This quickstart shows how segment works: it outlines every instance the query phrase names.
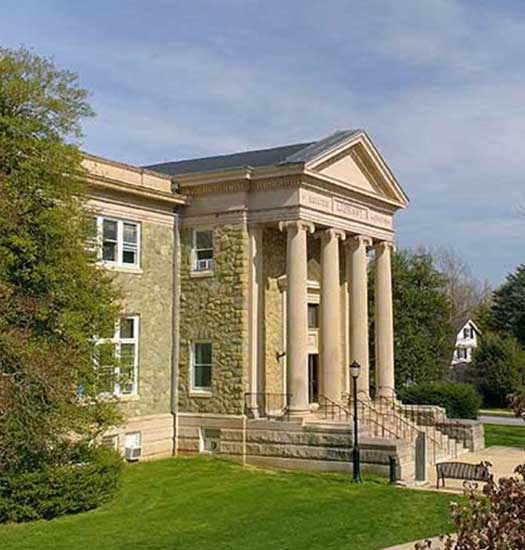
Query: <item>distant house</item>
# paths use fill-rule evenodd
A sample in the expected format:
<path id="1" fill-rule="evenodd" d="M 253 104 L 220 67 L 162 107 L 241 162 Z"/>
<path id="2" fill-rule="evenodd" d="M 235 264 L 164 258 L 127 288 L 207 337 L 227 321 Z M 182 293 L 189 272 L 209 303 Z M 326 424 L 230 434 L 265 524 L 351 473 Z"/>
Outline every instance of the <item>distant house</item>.
<path id="1" fill-rule="evenodd" d="M 454 366 L 472 362 L 473 350 L 477 347 L 479 338 L 481 333 L 475 324 L 471 319 L 465 319 L 458 323 L 458 329 L 455 348 L 453 354 L 451 365 Z"/>

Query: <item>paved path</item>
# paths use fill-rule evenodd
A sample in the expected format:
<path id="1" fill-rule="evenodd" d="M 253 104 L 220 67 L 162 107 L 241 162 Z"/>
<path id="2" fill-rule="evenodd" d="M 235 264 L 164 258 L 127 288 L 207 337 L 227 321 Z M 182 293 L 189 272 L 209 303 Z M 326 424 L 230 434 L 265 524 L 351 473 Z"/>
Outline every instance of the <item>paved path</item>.
<path id="1" fill-rule="evenodd" d="M 413 541 L 411 542 L 399 545 L 392 547 L 386 548 L 383 550 L 414 550 L 415 544 L 421 541 Z M 439 543 L 439 538 L 438 537 L 430 539 L 433 543 L 435 548 L 438 549 L 442 548 Z"/>
<path id="2" fill-rule="evenodd" d="M 493 424 L 511 426 L 521 426 L 525 427 L 525 422 L 521 419 L 512 417 L 494 416 L 488 416 L 482 415 L 477 418 L 484 424 Z"/>

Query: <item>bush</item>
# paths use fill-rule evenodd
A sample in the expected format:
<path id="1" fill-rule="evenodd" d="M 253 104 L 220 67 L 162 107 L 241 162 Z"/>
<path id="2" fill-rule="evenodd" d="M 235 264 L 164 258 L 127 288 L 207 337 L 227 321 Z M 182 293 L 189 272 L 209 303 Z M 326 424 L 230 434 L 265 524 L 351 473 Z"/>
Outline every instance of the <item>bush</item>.
<path id="1" fill-rule="evenodd" d="M 446 409 L 447 416 L 454 418 L 476 419 L 481 405 L 481 397 L 471 385 L 451 382 L 433 382 L 416 384 L 403 388 L 397 393 L 400 400 L 408 404 L 416 404 L 437 405 Z"/>
<path id="2" fill-rule="evenodd" d="M 0 522 L 21 522 L 39 519 L 49 519 L 66 514 L 77 513 L 96 508 L 113 497 L 117 491 L 123 463 L 121 457 L 113 451 L 102 449 L 97 449 L 83 454 L 83 461 L 64 466 L 51 467 L 27 473 L 0 473 Z"/>
<path id="3" fill-rule="evenodd" d="M 483 396 L 486 405 L 491 406 L 503 407 L 507 406 L 507 396 L 520 390 L 525 383 L 525 354 L 518 341 L 513 337 L 486 332 L 483 336 L 473 358 L 473 367 L 480 382 L 479 389 Z"/>

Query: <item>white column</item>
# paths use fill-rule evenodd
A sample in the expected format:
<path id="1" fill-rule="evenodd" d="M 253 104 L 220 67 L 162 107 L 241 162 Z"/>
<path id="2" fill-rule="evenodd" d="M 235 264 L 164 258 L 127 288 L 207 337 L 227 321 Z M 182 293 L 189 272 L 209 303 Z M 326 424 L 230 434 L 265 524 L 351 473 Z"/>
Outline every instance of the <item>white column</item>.
<path id="1" fill-rule="evenodd" d="M 375 248 L 376 253 L 375 266 L 375 341 L 377 396 L 391 398 L 395 397 L 394 359 L 393 338 L 393 312 L 391 266 L 391 251 L 394 245 L 386 240 L 377 244 Z"/>
<path id="2" fill-rule="evenodd" d="M 338 403 L 342 400 L 342 384 L 344 364 L 342 356 L 341 328 L 340 279 L 339 241 L 345 239 L 345 233 L 334 229 L 327 229 L 320 232 L 321 246 L 321 277 L 320 300 L 321 309 L 320 326 L 320 375 L 321 393 L 331 400 Z"/>
<path id="3" fill-rule="evenodd" d="M 358 379 L 358 393 L 364 398 L 369 398 L 369 358 L 368 317 L 367 257 L 367 247 L 373 243 L 370 238 L 359 235 L 347 239 L 347 278 L 349 293 L 349 327 L 350 363 L 357 361 L 361 367 L 360 375 Z"/>
<path id="4" fill-rule="evenodd" d="M 249 392 L 253 394 L 250 405 L 255 416 L 265 412 L 257 409 L 263 400 L 256 395 L 264 392 L 264 370 L 263 335 L 264 323 L 262 317 L 262 312 L 264 296 L 263 289 L 263 227 L 248 227 L 249 247 L 249 355 L 250 359 L 249 380 Z"/>
<path id="5" fill-rule="evenodd" d="M 287 295 L 286 338 L 287 346 L 286 353 L 287 375 L 287 391 L 290 395 L 288 411 L 292 414 L 300 415 L 309 412 L 308 393 L 307 341 L 308 334 L 307 319 L 307 231 L 313 234 L 314 228 L 313 224 L 301 221 L 280 222 L 279 227 L 281 231 L 287 229 Z"/>

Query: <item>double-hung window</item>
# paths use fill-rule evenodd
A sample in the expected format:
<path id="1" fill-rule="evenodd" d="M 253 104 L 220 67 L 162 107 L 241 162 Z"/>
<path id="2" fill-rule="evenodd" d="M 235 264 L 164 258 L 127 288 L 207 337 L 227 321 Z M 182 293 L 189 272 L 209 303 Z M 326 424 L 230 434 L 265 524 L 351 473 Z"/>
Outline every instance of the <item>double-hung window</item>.
<path id="1" fill-rule="evenodd" d="M 140 224 L 132 221 L 116 219 L 100 216 L 96 217 L 96 242 L 98 243 L 96 256 L 98 261 L 104 264 L 125 267 L 139 267 L 140 263 L 139 257 L 140 249 Z"/>
<path id="2" fill-rule="evenodd" d="M 193 271 L 200 272 L 211 271 L 213 268 L 213 258 L 214 254 L 213 245 L 213 232 L 210 230 L 194 230 L 193 235 Z"/>
<path id="3" fill-rule="evenodd" d="M 101 338 L 98 341 L 96 362 L 99 375 L 99 382 L 101 393 L 120 395 L 132 395 L 137 393 L 138 363 L 139 316 L 128 316 L 120 319 L 116 325 L 113 337 Z"/>
<path id="4" fill-rule="evenodd" d="M 212 344 L 209 342 L 195 342 L 192 344 L 191 355 L 191 369 L 192 389 L 198 391 L 211 391 L 212 385 Z"/>

